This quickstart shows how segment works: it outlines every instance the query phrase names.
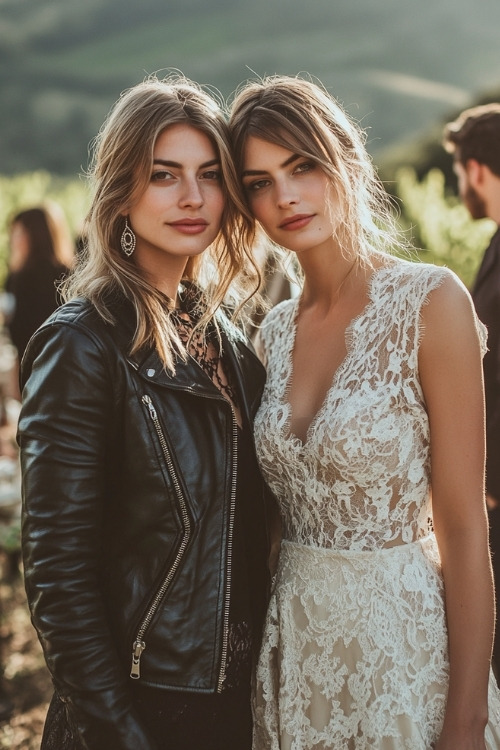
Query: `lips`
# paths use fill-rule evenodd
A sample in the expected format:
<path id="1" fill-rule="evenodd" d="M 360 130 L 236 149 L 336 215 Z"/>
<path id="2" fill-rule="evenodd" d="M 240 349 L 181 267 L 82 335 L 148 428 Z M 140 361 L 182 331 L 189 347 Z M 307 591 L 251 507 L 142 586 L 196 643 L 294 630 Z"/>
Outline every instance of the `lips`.
<path id="1" fill-rule="evenodd" d="M 203 232 L 208 227 L 208 222 L 201 218 L 184 218 L 172 222 L 168 222 L 168 225 L 181 232 L 187 234 L 194 234 Z"/>
<path id="2" fill-rule="evenodd" d="M 172 226 L 198 226 L 200 225 L 207 226 L 208 222 L 201 218 L 184 218 L 176 221 L 170 222 L 168 223 Z"/>
<path id="3" fill-rule="evenodd" d="M 299 214 L 292 216 L 285 219 L 280 223 L 279 228 L 289 231 L 293 231 L 304 227 L 314 218 L 314 214 Z"/>

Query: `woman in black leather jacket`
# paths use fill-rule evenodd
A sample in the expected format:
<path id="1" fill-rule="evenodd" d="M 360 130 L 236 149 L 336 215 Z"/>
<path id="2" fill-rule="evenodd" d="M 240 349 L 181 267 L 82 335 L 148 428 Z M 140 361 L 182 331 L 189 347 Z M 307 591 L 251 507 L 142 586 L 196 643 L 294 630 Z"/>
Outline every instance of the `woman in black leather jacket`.
<path id="1" fill-rule="evenodd" d="M 126 92 L 115 105 L 97 140 L 93 167 L 94 195 L 86 226 L 87 248 L 64 290 L 67 301 L 33 336 L 22 363 L 23 405 L 19 425 L 24 487 L 23 547 L 27 593 L 33 618 L 55 686 L 41 748 L 105 750 L 177 750 L 191 748 L 244 750 L 251 747 L 250 676 L 267 602 L 269 498 L 257 468 L 250 427 L 264 384 L 263 368 L 223 309 L 231 286 L 231 309 L 237 308 L 251 275 L 238 238 L 240 200 L 223 115 L 213 99 L 185 79 L 149 80 Z"/>

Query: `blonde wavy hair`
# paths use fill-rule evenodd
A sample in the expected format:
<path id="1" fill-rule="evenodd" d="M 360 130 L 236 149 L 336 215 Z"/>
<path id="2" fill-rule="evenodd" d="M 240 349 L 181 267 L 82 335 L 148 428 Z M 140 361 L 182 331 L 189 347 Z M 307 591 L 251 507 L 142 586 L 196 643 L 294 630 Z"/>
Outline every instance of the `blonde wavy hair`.
<path id="1" fill-rule="evenodd" d="M 224 112 L 218 101 L 195 83 L 180 75 L 171 75 L 163 79 L 151 76 L 141 83 L 125 91 L 113 107 L 93 144 L 93 153 L 89 175 L 93 191 L 91 206 L 84 225 L 84 246 L 76 268 L 60 289 L 65 301 L 80 295 L 90 300 L 105 321 L 115 323 L 108 301 L 119 293 L 129 299 L 135 307 L 137 323 L 130 353 L 134 353 L 146 345 L 154 346 L 167 369 L 173 372 L 176 352 L 184 359 L 187 355 L 169 315 L 173 302 L 147 281 L 134 261 L 134 256 L 126 257 L 120 249 L 120 240 L 124 227 L 124 213 L 145 190 L 151 177 L 155 144 L 160 134 L 174 124 L 188 124 L 208 136 L 220 159 L 225 204 L 220 231 L 216 239 L 201 257 L 189 259 L 183 280 L 193 282 L 203 290 L 201 316 L 197 327 L 204 330 L 222 304 L 231 310 L 233 318 L 240 315 L 244 304 L 259 286 L 259 272 L 242 241 L 241 211 L 245 211 L 244 199 L 231 156 L 228 128 Z"/>
<path id="2" fill-rule="evenodd" d="M 321 84 L 300 77 L 270 76 L 258 80 L 246 82 L 236 93 L 231 106 L 229 123 L 235 164 L 240 178 L 244 170 L 245 147 L 248 137 L 252 136 L 283 147 L 318 164 L 329 177 L 335 194 L 339 199 L 342 215 L 337 237 L 340 246 L 347 251 L 354 249 L 360 260 L 368 263 L 372 251 L 393 249 L 405 246 L 399 236 L 391 201 L 377 175 L 365 146 L 365 134 Z M 258 227 L 247 202 L 244 217 L 244 235 L 246 243 L 251 246 L 258 236 Z"/>

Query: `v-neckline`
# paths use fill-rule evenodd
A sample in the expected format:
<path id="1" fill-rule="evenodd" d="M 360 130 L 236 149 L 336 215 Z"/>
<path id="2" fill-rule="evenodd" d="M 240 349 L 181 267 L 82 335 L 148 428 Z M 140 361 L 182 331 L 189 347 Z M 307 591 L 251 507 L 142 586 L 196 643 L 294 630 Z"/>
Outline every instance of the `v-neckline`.
<path id="1" fill-rule="evenodd" d="M 283 427 L 286 439 L 298 445 L 300 449 L 304 449 L 309 444 L 312 431 L 319 420 L 327 404 L 330 394 L 336 385 L 342 372 L 351 358 L 353 350 L 353 331 L 358 322 L 366 316 L 374 302 L 373 291 L 375 281 L 381 272 L 390 268 L 394 268 L 395 264 L 382 265 L 374 269 L 367 282 L 367 302 L 361 311 L 351 319 L 344 331 L 344 336 L 346 352 L 333 374 L 328 388 L 318 409 L 312 418 L 305 433 L 304 441 L 292 431 L 292 406 L 289 399 L 293 379 L 294 369 L 293 365 L 294 353 L 298 324 L 297 318 L 300 298 L 296 299 L 291 307 L 290 316 L 290 343 L 287 360 L 288 366 L 288 373 L 282 395 L 282 401 L 287 410 L 287 414 Z"/>

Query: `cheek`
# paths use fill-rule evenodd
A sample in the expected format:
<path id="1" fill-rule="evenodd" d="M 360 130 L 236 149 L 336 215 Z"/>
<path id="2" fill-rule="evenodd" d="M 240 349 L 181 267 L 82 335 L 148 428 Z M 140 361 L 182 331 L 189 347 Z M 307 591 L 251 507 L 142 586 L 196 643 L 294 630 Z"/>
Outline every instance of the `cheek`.
<path id="1" fill-rule="evenodd" d="M 140 198 L 129 210 L 129 214 L 131 219 L 135 218 L 136 221 L 140 221 L 145 218 L 155 214 L 160 210 L 161 201 L 158 200 L 153 191 L 146 191 Z"/>
<path id="2" fill-rule="evenodd" d="M 210 223 L 209 235 L 207 235 L 210 244 L 214 241 L 219 234 L 222 226 L 226 202 L 222 190 L 220 194 L 213 192 L 209 194 L 205 194 L 205 203 L 202 212 L 204 216 Z"/>
<path id="3" fill-rule="evenodd" d="M 270 213 L 269 210 L 269 205 L 263 196 L 250 196 L 248 199 L 248 204 L 251 212 L 255 219 L 261 223 L 265 229 L 266 228 L 266 224 L 269 220 Z"/>
<path id="4" fill-rule="evenodd" d="M 226 200 L 222 189 L 216 189 L 206 192 L 204 197 L 206 206 L 208 207 L 211 215 L 214 219 L 218 217 L 219 221 L 222 216 L 225 206 Z"/>
<path id="5" fill-rule="evenodd" d="M 226 202 L 225 196 L 224 195 L 221 191 L 218 197 L 217 202 L 217 206 L 216 210 L 219 217 L 219 220 L 222 216 L 225 208 Z"/>

